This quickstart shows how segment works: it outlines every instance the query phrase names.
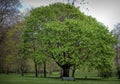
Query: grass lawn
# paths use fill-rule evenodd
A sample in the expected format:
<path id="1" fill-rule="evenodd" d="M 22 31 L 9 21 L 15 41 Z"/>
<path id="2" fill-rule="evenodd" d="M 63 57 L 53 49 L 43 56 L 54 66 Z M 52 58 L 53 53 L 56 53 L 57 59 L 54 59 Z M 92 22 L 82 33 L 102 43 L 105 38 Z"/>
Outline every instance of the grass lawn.
<path id="1" fill-rule="evenodd" d="M 97 79 L 93 78 L 95 79 L 91 78 L 86 79 L 82 78 L 78 78 L 74 81 L 63 81 L 59 78 L 58 77 L 54 77 L 40 78 L 42 77 L 36 78 L 35 79 L 34 74 L 27 74 L 23 77 L 22 77 L 18 74 L 11 74 L 7 75 L 5 74 L 0 74 L 0 84 L 120 84 L 120 80 L 119 80 L 115 78 L 104 79 L 96 78 Z"/>

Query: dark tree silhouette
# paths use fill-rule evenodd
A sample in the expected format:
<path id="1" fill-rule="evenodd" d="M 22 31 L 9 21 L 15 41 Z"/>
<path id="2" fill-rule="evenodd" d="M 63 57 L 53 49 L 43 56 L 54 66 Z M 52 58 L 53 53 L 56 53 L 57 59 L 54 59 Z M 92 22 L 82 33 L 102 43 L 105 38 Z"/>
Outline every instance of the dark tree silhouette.
<path id="1" fill-rule="evenodd" d="M 4 24 L 9 24 L 7 23 L 11 24 L 11 22 L 13 23 L 15 22 L 10 20 L 13 18 L 15 18 L 16 14 L 18 14 L 19 10 L 18 11 L 18 7 L 22 6 L 21 5 L 19 0 L 0 0 L 0 26 Z"/>

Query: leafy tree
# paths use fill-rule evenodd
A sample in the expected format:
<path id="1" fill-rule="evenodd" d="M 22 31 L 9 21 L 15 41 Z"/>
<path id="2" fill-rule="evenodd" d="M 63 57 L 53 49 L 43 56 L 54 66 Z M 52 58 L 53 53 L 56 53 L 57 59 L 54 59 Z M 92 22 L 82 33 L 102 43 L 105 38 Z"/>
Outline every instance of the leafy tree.
<path id="1" fill-rule="evenodd" d="M 38 77 L 38 64 L 44 61 L 44 65 L 45 63 L 45 59 L 46 61 L 44 53 L 42 56 L 41 54 L 40 50 L 39 52 L 41 46 L 39 44 L 37 40 L 38 36 L 37 38 L 37 35 L 39 28 L 34 26 L 29 26 L 33 24 L 30 22 L 30 23 L 26 23 L 30 25 L 26 25 L 27 28 L 24 30 L 22 37 L 23 37 L 23 41 L 21 50 L 24 51 L 22 53 L 25 57 L 30 58 L 32 58 L 33 62 L 34 60 L 35 72 L 35 76 Z M 26 18 L 29 19 L 30 19 L 30 17 Z M 40 55 L 41 57 L 42 58 L 39 57 Z"/>
<path id="2" fill-rule="evenodd" d="M 6 45 L 4 45 L 5 41 L 6 34 L 9 29 L 9 27 L 13 26 L 14 23 L 17 23 L 18 19 L 19 20 L 21 19 L 17 17 L 20 15 L 18 15 L 19 11 L 18 9 L 20 6 L 20 1 L 18 0 L 0 0 L 0 64 L 1 68 L 0 68 L 2 71 L 3 72 L 5 71 L 3 69 L 4 65 L 5 53 L 8 53 L 4 51 L 4 47 L 5 49 Z"/>
<path id="3" fill-rule="evenodd" d="M 73 6 L 68 4 L 57 3 L 45 7 L 41 7 L 33 9 L 30 13 L 30 16 L 26 18 L 26 30 L 24 33 L 24 34 L 28 34 L 23 38 L 28 38 L 29 45 L 30 45 L 32 37 L 34 34 L 36 38 L 36 41 L 40 44 L 35 44 L 36 47 L 40 46 L 38 50 L 40 54 L 41 55 L 37 55 L 41 58 L 42 55 L 49 57 L 52 57 L 58 65 L 62 68 L 63 72 L 63 74 L 62 76 L 68 77 L 70 68 L 71 67 L 75 65 L 76 66 L 92 66 L 98 69 L 107 69 L 108 67 L 111 68 L 112 66 L 112 60 L 114 55 L 113 46 L 115 40 L 112 35 L 107 29 L 104 25 L 98 22 L 93 18 L 89 16 L 87 16 L 80 12 L 79 9 L 78 9 Z M 30 32 L 25 32 L 28 31 Z"/>
<path id="4" fill-rule="evenodd" d="M 46 47 L 45 50 L 46 48 L 48 52 L 59 66 L 63 69 L 63 76 L 69 76 L 69 70 L 71 66 L 76 65 L 80 65 L 80 66 L 84 65 L 88 66 L 92 66 L 98 69 L 106 70 L 109 68 L 111 68 L 112 63 L 112 59 L 114 55 L 113 52 L 114 52 L 113 49 L 114 38 L 112 36 L 105 27 L 100 24 L 94 25 L 94 23 L 88 24 L 86 24 L 86 21 L 75 20 L 71 20 L 69 19 L 63 22 L 57 22 L 57 21 L 47 24 L 47 27 L 44 27 L 42 31 L 38 34 L 40 34 L 40 42 L 43 42 Z M 92 27 L 89 26 L 91 25 Z M 101 34 L 103 33 L 104 35 Z M 106 67 L 108 68 L 105 68 Z"/>
<path id="5" fill-rule="evenodd" d="M 17 66 L 19 66 L 21 67 L 16 67 L 16 71 L 17 69 L 18 68 L 20 70 L 22 71 L 20 72 L 23 72 L 21 68 L 23 68 L 24 65 L 25 67 L 25 59 L 22 58 L 20 54 L 19 56 L 19 48 L 22 42 L 21 35 L 22 35 L 22 31 L 24 27 L 24 22 L 20 22 L 13 27 L 14 28 L 9 29 L 9 30 L 6 35 L 5 42 L 4 42 L 6 46 L 5 48 L 4 46 L 5 53 L 6 51 L 5 57 L 6 55 L 5 60 L 5 65 L 7 72 L 8 73 L 9 73 L 9 69 L 13 66 L 13 64 Z"/>
<path id="6" fill-rule="evenodd" d="M 116 26 L 115 24 L 115 27 L 112 31 L 112 32 L 118 40 L 118 42 L 115 46 L 116 54 L 115 60 L 116 64 L 115 62 L 117 69 L 117 73 L 119 80 L 120 78 L 120 24 L 119 22 Z"/>

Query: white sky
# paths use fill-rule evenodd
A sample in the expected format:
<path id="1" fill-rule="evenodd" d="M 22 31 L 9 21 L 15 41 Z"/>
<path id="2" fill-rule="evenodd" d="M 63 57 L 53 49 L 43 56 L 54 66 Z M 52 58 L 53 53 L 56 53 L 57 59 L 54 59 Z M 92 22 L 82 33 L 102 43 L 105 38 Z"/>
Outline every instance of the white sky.
<path id="1" fill-rule="evenodd" d="M 90 15 L 94 17 L 100 22 L 101 22 L 105 25 L 109 27 L 109 30 L 111 30 L 115 27 L 113 26 L 118 23 L 119 21 L 120 23 L 120 0 L 85 0 L 88 1 L 88 4 L 84 5 L 81 6 L 81 12 L 82 10 L 85 14 Z M 61 2 L 59 1 L 63 2 L 64 1 L 65 3 L 65 0 L 21 0 L 24 4 L 25 7 L 30 7 L 28 6 L 34 7 L 38 7 L 43 5 L 47 5 L 51 3 L 57 2 Z M 75 5 L 78 6 L 79 6 L 79 2 L 76 2 Z M 87 9 L 88 7 L 88 11 Z"/>

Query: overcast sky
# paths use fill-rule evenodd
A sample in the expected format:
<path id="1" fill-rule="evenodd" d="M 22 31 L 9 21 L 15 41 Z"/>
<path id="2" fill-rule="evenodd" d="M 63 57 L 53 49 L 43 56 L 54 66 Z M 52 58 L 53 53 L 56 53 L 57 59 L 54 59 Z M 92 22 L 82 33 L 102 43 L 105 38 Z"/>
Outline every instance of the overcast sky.
<path id="1" fill-rule="evenodd" d="M 113 26 L 118 23 L 119 21 L 120 23 L 120 0 L 85 0 L 88 1 L 88 4 L 80 6 L 81 8 L 81 12 L 82 10 L 85 14 L 90 15 L 94 17 L 100 22 L 101 22 L 110 28 L 108 29 L 111 30 L 115 27 Z M 28 6 L 34 7 L 38 7 L 44 5 L 46 5 L 57 2 L 62 2 L 64 1 L 64 3 L 68 0 L 21 0 L 25 7 L 30 7 Z M 80 0 L 76 1 L 75 5 L 77 6 L 81 5 L 79 3 L 79 1 Z"/>

